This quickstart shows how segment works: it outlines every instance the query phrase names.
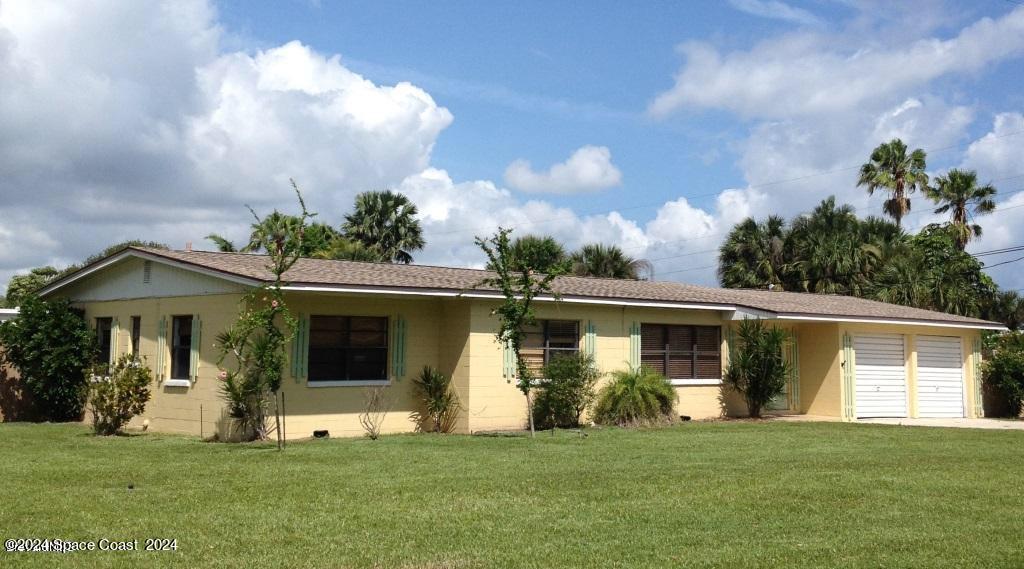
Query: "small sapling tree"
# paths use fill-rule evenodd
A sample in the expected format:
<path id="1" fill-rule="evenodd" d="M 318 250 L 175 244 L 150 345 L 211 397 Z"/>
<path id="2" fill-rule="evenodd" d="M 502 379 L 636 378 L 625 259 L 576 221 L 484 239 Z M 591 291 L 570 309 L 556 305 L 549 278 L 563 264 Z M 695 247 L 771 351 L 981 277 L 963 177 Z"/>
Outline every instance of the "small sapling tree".
<path id="1" fill-rule="evenodd" d="M 476 237 L 476 243 L 488 257 L 488 267 L 494 272 L 494 276 L 483 279 L 477 286 L 486 286 L 498 289 L 503 296 L 503 300 L 491 313 L 499 318 L 499 327 L 496 336 L 500 346 L 508 345 L 513 351 L 516 364 L 517 386 L 526 398 L 531 436 L 535 436 L 531 391 L 533 378 L 521 354 L 525 327 L 535 323 L 533 301 L 541 294 L 550 293 L 557 298 L 550 287 L 552 282 L 560 273 L 559 269 L 540 275 L 528 264 L 517 258 L 509 238 L 511 229 L 499 228 L 498 232 L 489 238 Z"/>

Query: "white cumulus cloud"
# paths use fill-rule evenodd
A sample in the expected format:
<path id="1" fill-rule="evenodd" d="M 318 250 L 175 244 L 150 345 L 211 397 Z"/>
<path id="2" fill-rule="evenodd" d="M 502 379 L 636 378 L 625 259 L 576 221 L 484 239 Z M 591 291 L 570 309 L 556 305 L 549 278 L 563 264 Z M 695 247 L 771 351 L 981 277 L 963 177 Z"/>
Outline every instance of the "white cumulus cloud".
<path id="1" fill-rule="evenodd" d="M 531 193 L 571 194 L 599 191 L 620 185 L 622 181 L 622 173 L 611 161 L 611 152 L 607 147 L 587 145 L 578 149 L 565 161 L 554 165 L 544 172 L 536 172 L 528 161 L 520 159 L 510 163 L 505 172 L 505 181 L 511 187 L 518 190 Z"/>

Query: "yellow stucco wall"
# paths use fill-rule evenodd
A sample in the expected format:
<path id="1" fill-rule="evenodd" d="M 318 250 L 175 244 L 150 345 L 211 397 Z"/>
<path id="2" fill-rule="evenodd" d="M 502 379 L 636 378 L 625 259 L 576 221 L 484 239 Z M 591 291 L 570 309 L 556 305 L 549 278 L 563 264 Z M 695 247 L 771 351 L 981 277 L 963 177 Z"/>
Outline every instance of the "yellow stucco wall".
<path id="1" fill-rule="evenodd" d="M 527 422 L 527 408 L 525 398 L 515 385 L 502 377 L 502 349 L 495 338 L 498 322 L 491 312 L 496 302 L 478 299 L 473 302 L 470 342 L 471 352 L 469 414 L 469 429 L 475 431 L 522 428 Z M 543 302 L 536 305 L 535 313 L 538 319 L 555 319 L 576 320 L 580 322 L 581 338 L 589 321 L 596 329 L 595 363 L 604 375 L 598 387 L 606 381 L 610 372 L 627 368 L 629 364 L 629 330 L 633 322 L 723 326 L 721 312 L 710 310 L 686 310 L 580 304 L 567 302 L 553 303 Z M 718 385 L 688 385 L 675 387 L 679 397 L 676 412 L 699 420 L 743 413 L 744 405 L 734 393 L 726 392 Z M 723 360 L 726 352 L 723 327 Z"/>
<path id="2" fill-rule="evenodd" d="M 91 327 L 97 317 L 112 317 L 118 320 L 119 328 L 116 340 L 116 354 L 120 355 L 130 351 L 131 329 L 131 316 L 141 316 L 140 354 L 155 374 L 158 321 L 166 316 L 169 328 L 172 315 L 198 315 L 202 322 L 202 329 L 198 378 L 191 387 L 172 387 L 157 383 L 152 387 L 151 396 L 143 415 L 133 420 L 132 426 L 139 426 L 144 419 L 149 419 L 151 430 L 210 436 L 221 426 L 224 404 L 219 392 L 216 363 L 218 353 L 214 346 L 214 337 L 236 318 L 239 294 L 93 302 L 80 304 Z M 165 369 L 170 369 L 170 357 L 164 357 Z"/>
<path id="3" fill-rule="evenodd" d="M 308 293 L 289 293 L 288 302 L 295 313 L 402 317 L 406 323 L 405 373 L 400 377 L 393 375 L 386 391 L 390 409 L 384 424 L 384 432 L 408 432 L 416 427 L 410 415 L 418 406 L 412 380 L 426 364 L 449 374 L 464 406 L 457 426 L 460 432 L 523 428 L 528 413 L 524 396 L 503 375 L 503 353 L 494 336 L 498 322 L 491 312 L 496 302 L 484 299 Z M 200 296 L 88 302 L 81 304 L 90 323 L 97 317 L 116 317 L 119 323 L 118 354 L 130 350 L 130 316 L 142 316 L 141 353 L 151 367 L 155 364 L 157 325 L 160 318 L 193 313 L 202 319 L 202 340 L 198 380 L 190 387 L 155 386 L 145 414 L 133 422 L 133 426 L 148 418 L 152 430 L 208 436 L 225 430 L 224 406 L 217 378 L 215 337 L 236 319 L 240 294 L 216 294 Z M 905 335 L 911 416 L 917 415 L 914 334 L 958 336 L 963 342 L 966 409 L 970 417 L 974 415 L 975 380 L 972 346 L 979 333 L 973 330 L 901 325 L 775 322 L 794 331 L 799 344 L 799 408 L 791 410 L 814 415 L 841 417 L 843 410 L 843 334 L 888 333 Z M 634 322 L 722 326 L 723 365 L 727 357 L 726 328 L 738 323 L 723 321 L 721 311 L 689 310 L 541 302 L 535 308 L 539 319 L 563 319 L 580 321 L 581 340 L 589 322 L 596 328 L 596 362 L 606 381 L 608 372 L 627 368 L 629 356 L 629 330 Z M 287 374 L 283 386 L 288 438 L 309 437 L 314 430 L 327 429 L 334 436 L 362 436 L 358 415 L 365 407 L 365 386 L 317 387 Z M 677 414 L 702 419 L 746 414 L 740 397 L 718 385 L 675 386 L 679 399 Z"/>
<path id="4" fill-rule="evenodd" d="M 837 417 L 841 416 L 842 400 L 841 368 L 840 364 L 841 344 L 838 324 L 833 323 L 799 323 L 794 328 L 799 342 L 800 407 L 799 411 L 811 415 Z"/>

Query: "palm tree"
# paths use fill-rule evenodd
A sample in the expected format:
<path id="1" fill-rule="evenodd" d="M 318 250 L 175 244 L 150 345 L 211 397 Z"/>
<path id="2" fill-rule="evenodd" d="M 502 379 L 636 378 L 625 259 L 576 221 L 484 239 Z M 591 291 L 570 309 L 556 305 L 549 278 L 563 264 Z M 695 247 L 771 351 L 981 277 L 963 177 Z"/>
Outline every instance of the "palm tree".
<path id="1" fill-rule="evenodd" d="M 237 252 L 237 249 L 234 243 L 228 239 L 218 234 L 212 233 L 206 236 L 206 239 L 212 241 L 220 252 Z"/>
<path id="2" fill-rule="evenodd" d="M 916 190 L 926 188 L 928 183 L 928 177 L 925 171 L 926 165 L 926 153 L 920 149 L 915 149 L 908 155 L 906 145 L 898 138 L 887 143 L 883 143 L 873 150 L 869 162 L 862 165 L 857 186 L 866 186 L 869 194 L 873 195 L 876 190 L 881 189 L 889 192 L 890 197 L 883 204 L 883 211 L 894 219 L 899 227 L 904 216 L 911 211 L 911 202 L 908 196 Z"/>
<path id="3" fill-rule="evenodd" d="M 761 224 L 750 217 L 733 228 L 720 248 L 718 275 L 721 285 L 728 288 L 765 288 L 771 285 L 782 286 L 788 269 L 786 243 L 789 237 L 789 231 L 783 218 L 779 216 L 771 216 Z"/>
<path id="4" fill-rule="evenodd" d="M 410 252 L 422 249 L 425 244 L 419 222 L 416 218 L 417 208 L 405 195 L 389 191 L 364 192 L 356 196 L 354 212 L 345 216 L 343 230 L 346 237 L 360 242 L 368 248 L 378 250 L 384 259 L 407 264 L 412 262 L 413 258 Z"/>
<path id="5" fill-rule="evenodd" d="M 925 189 L 927 196 L 940 205 L 934 212 L 938 214 L 950 212 L 950 225 L 955 233 L 955 242 L 962 251 L 971 239 L 982 235 L 982 229 L 980 225 L 971 222 L 972 216 L 990 214 L 997 206 L 992 198 L 998 191 L 991 185 L 978 186 L 977 173 L 972 170 L 951 169 L 946 175 L 936 178 L 934 187 Z"/>
<path id="6" fill-rule="evenodd" d="M 518 267 L 527 267 L 540 273 L 567 272 L 569 258 L 563 246 L 557 240 L 550 236 L 525 235 L 514 240 L 511 246 L 511 252 Z M 490 264 L 486 268 L 494 270 Z"/>
<path id="7" fill-rule="evenodd" d="M 633 258 L 625 254 L 619 247 L 612 245 L 608 246 L 600 244 L 587 244 L 571 255 L 572 272 L 578 276 L 598 277 L 636 280 L 653 278 L 653 265 L 647 260 Z"/>
<path id="8" fill-rule="evenodd" d="M 1001 322 L 1008 327 L 1011 331 L 1019 329 L 1024 321 L 1024 300 L 1017 291 L 1010 290 L 1008 291 L 1001 291 L 994 295 L 985 310 L 985 317 L 990 320 Z"/>
<path id="9" fill-rule="evenodd" d="M 312 257 L 322 259 L 342 260 L 372 262 L 390 262 L 389 258 L 383 258 L 380 252 L 367 247 L 361 242 L 350 239 L 342 236 L 339 236 L 331 241 L 328 246 L 313 252 Z"/>
<path id="10" fill-rule="evenodd" d="M 873 272 L 882 259 L 882 251 L 880 247 L 864 239 L 861 226 L 850 205 L 837 206 L 833 196 L 822 201 L 811 213 L 793 220 L 789 248 L 796 259 L 793 265 L 801 290 L 818 293 L 863 295 Z"/>

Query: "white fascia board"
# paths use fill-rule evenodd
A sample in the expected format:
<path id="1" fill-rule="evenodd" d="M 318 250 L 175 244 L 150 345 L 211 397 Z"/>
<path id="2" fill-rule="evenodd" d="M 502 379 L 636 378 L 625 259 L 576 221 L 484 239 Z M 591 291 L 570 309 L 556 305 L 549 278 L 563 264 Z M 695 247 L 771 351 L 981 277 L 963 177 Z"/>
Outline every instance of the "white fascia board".
<path id="1" fill-rule="evenodd" d="M 180 269 L 199 273 L 209 276 L 249 286 L 258 286 L 262 281 L 229 274 L 178 261 L 164 257 L 135 250 L 126 250 L 105 260 L 44 287 L 39 292 L 39 296 L 44 296 L 129 257 L 135 257 L 175 267 Z"/>
<path id="2" fill-rule="evenodd" d="M 427 296 L 438 297 L 488 299 L 500 300 L 504 297 L 500 293 L 478 292 L 463 292 L 451 290 L 356 287 L 338 287 L 319 285 L 288 285 L 281 288 L 286 291 L 305 292 L 324 292 L 393 295 Z M 541 302 L 558 302 L 599 305 L 631 306 L 682 309 L 722 311 L 736 310 L 736 307 L 729 305 L 714 305 L 645 301 L 624 299 L 602 299 L 587 297 L 563 296 L 558 298 L 548 295 L 535 297 L 535 300 Z"/>
<path id="3" fill-rule="evenodd" d="M 1008 330 L 1005 326 L 990 324 L 984 324 L 915 320 L 908 320 L 877 318 L 864 318 L 829 316 L 819 316 L 791 314 L 777 316 L 782 320 L 857 323 L 904 325 L 932 327 L 957 328 L 987 330 Z"/>
<path id="4" fill-rule="evenodd" d="M 772 312 L 745 307 L 737 307 L 731 314 L 723 315 L 723 320 L 739 321 L 747 319 L 765 319 L 765 320 L 778 318 L 777 314 Z"/>

